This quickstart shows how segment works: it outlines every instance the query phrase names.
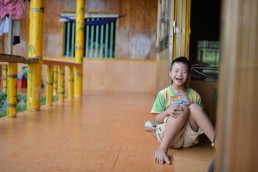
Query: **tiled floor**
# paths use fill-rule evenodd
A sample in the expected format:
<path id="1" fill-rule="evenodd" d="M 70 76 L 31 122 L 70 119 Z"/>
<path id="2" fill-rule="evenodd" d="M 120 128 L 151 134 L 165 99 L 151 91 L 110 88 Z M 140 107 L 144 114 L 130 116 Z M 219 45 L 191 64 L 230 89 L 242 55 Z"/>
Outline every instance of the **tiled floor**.
<path id="1" fill-rule="evenodd" d="M 152 134 L 144 131 L 144 122 L 153 118 L 149 113 L 155 96 L 151 94 L 123 93 L 109 93 L 95 92 L 84 95 L 81 99 L 66 100 L 62 103 L 56 103 L 51 107 L 43 106 L 39 112 L 29 112 L 19 113 L 16 118 L 4 118 L 0 119 L 0 171 L 7 172 L 21 172 L 40 171 L 49 172 L 60 171 L 65 172 L 76 171 L 94 171 L 143 172 L 167 171 L 171 172 L 176 167 L 177 171 L 207 171 L 208 165 L 213 156 L 213 150 L 206 146 L 184 149 L 170 151 L 170 155 L 173 155 L 174 165 L 159 165 L 153 161 L 154 152 L 158 145 Z"/>

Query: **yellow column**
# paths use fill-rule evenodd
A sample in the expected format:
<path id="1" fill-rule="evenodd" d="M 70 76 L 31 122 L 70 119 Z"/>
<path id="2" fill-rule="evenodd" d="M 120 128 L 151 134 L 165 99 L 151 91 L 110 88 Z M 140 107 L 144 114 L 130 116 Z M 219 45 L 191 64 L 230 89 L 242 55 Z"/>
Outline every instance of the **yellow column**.
<path id="1" fill-rule="evenodd" d="M 75 50 L 75 62 L 81 64 L 83 63 L 84 47 L 84 27 L 85 29 L 84 22 L 84 11 L 85 1 L 83 0 L 76 0 L 76 31 Z M 74 68 L 75 80 L 74 85 L 75 83 L 75 97 L 81 97 L 82 95 L 82 89 L 83 85 L 82 81 L 83 75 L 83 65 L 79 66 L 81 67 L 76 67 Z"/>
<path id="2" fill-rule="evenodd" d="M 29 33 L 28 57 L 38 57 L 41 61 L 37 64 L 29 64 L 28 67 L 28 76 L 27 101 L 27 110 L 32 111 L 39 111 L 40 109 L 40 103 L 41 79 L 42 57 L 42 47 L 43 27 L 44 5 L 44 0 L 31 0 L 30 7 L 30 16 Z"/>
<path id="3" fill-rule="evenodd" d="M 74 75 L 73 71 L 74 73 L 73 67 L 69 67 L 69 69 L 68 73 L 69 71 L 68 76 L 68 98 L 71 99 L 74 97 L 74 77 L 73 73 Z"/>
<path id="4" fill-rule="evenodd" d="M 64 101 L 65 87 L 65 79 L 64 81 L 65 75 L 65 67 L 63 66 L 59 66 L 58 77 L 58 100 L 60 101 Z"/>
<path id="5" fill-rule="evenodd" d="M 7 76 L 7 117 L 16 117 L 17 101 L 17 63 L 8 63 Z M 12 54 L 13 53 L 12 40 L 13 36 L 13 32 L 12 27 L 13 29 L 13 23 L 12 19 L 10 19 L 8 27 L 9 30 L 8 35 L 8 54 Z"/>
<path id="6" fill-rule="evenodd" d="M 8 85 L 7 90 L 7 117 L 16 117 L 17 99 L 17 63 L 8 63 L 7 81 Z"/>
<path id="7" fill-rule="evenodd" d="M 54 95 L 57 95 L 58 93 L 58 66 L 54 66 L 54 76 L 53 91 Z"/>
<path id="8" fill-rule="evenodd" d="M 7 90 L 7 66 L 6 65 L 2 65 L 2 84 L 3 90 L 1 91 L 6 92 Z"/>
<path id="9" fill-rule="evenodd" d="M 47 83 L 46 92 L 46 105 L 52 105 L 53 103 L 53 82 L 54 78 L 53 74 L 54 70 L 54 66 L 52 65 L 48 65 L 47 68 L 47 72 L 46 85 Z"/>

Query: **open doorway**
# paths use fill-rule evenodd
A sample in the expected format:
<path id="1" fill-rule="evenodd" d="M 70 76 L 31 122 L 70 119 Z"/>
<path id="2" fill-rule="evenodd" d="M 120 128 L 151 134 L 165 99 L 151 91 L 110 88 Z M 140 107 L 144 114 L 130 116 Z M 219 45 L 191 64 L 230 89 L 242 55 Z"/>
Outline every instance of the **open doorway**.
<path id="1" fill-rule="evenodd" d="M 190 24 L 191 30 L 190 39 L 189 58 L 192 64 L 191 79 L 190 83 L 192 88 L 196 90 L 200 95 L 202 99 L 204 110 L 207 114 L 215 126 L 216 120 L 216 116 L 218 79 L 220 60 L 220 26 L 221 4 L 221 0 L 212 0 L 208 1 L 202 0 L 192 0 L 191 7 L 191 20 Z"/>
<path id="2" fill-rule="evenodd" d="M 192 0 L 191 7 L 191 21 L 190 48 L 190 52 L 189 52 L 191 63 L 207 63 L 211 67 L 219 67 L 220 55 L 219 56 L 220 43 L 219 39 L 220 35 L 220 18 L 221 4 L 220 0 L 212 0 L 208 1 L 204 0 Z"/>

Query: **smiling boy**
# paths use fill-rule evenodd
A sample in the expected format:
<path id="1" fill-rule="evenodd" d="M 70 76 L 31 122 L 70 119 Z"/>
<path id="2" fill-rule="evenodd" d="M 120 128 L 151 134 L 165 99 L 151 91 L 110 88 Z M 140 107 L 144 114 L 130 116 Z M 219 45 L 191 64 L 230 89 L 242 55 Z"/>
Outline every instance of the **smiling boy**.
<path id="1" fill-rule="evenodd" d="M 158 124 L 155 128 L 154 132 L 156 137 L 160 143 L 159 147 L 155 150 L 155 162 L 162 164 L 172 164 L 167 154 L 169 148 L 191 147 L 198 143 L 198 138 L 200 134 L 205 133 L 205 134 L 213 144 L 215 136 L 215 132 L 213 127 L 209 119 L 205 113 L 202 109 L 202 102 L 200 97 L 198 93 L 192 89 L 187 86 L 188 78 L 189 80 L 191 66 L 189 61 L 184 57 L 177 57 L 171 64 L 170 68 L 169 75 L 172 81 L 172 85 L 162 90 L 158 93 L 152 108 L 151 112 L 154 116 L 154 121 Z"/>

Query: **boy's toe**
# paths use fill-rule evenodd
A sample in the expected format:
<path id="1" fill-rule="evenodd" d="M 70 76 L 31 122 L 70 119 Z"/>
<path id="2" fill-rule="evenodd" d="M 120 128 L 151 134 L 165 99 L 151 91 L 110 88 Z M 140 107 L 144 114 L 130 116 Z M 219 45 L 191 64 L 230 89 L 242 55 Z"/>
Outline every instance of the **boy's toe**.
<path id="1" fill-rule="evenodd" d="M 168 157 L 165 157 L 164 160 L 166 164 L 171 164 L 171 162 Z"/>

